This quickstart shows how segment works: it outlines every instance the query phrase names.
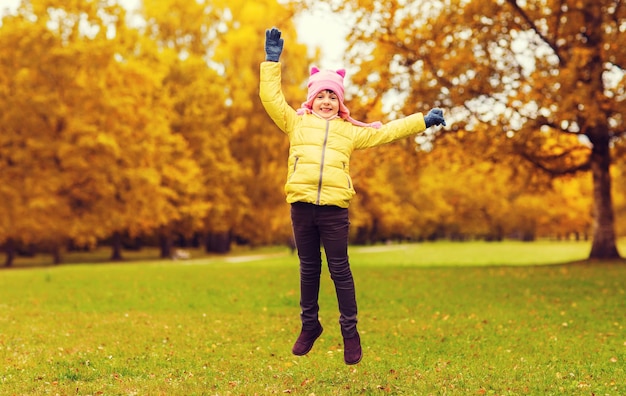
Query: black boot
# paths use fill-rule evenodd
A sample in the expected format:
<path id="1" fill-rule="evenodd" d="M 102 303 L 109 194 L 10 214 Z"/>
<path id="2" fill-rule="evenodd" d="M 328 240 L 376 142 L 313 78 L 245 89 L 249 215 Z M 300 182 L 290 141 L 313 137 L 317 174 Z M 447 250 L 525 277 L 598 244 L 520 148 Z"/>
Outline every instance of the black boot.
<path id="1" fill-rule="evenodd" d="M 306 355 L 312 348 L 317 338 L 322 334 L 323 330 L 322 326 L 318 322 L 318 327 L 313 330 L 302 330 L 292 349 L 292 354 L 299 356 Z"/>
<path id="2" fill-rule="evenodd" d="M 362 350 L 360 342 L 360 337 L 357 331 L 356 336 L 349 338 L 344 338 L 344 360 L 346 364 L 351 365 L 357 364 L 361 361 L 362 357 Z"/>

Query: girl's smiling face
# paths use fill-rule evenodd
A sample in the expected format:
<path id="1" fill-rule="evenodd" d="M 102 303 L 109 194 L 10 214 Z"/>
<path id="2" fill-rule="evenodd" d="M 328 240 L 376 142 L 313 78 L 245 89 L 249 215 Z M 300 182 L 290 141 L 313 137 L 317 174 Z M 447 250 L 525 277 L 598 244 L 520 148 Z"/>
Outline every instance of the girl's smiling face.
<path id="1" fill-rule="evenodd" d="M 327 90 L 323 90 L 317 94 L 313 102 L 312 107 L 313 112 L 325 119 L 329 119 L 334 117 L 338 115 L 339 107 L 340 103 L 337 95 L 333 91 Z"/>

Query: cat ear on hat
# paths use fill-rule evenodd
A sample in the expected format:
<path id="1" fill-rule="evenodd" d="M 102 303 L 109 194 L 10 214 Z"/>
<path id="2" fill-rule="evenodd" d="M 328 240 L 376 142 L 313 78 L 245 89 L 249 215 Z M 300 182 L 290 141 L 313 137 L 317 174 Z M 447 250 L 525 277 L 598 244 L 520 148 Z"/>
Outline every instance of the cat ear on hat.
<path id="1" fill-rule="evenodd" d="M 318 67 L 314 66 L 313 66 L 310 71 L 310 74 L 311 76 L 315 74 L 320 72 L 320 69 Z"/>
<path id="2" fill-rule="evenodd" d="M 339 69 L 335 72 L 338 74 L 343 78 L 346 74 L 346 70 L 344 69 Z"/>

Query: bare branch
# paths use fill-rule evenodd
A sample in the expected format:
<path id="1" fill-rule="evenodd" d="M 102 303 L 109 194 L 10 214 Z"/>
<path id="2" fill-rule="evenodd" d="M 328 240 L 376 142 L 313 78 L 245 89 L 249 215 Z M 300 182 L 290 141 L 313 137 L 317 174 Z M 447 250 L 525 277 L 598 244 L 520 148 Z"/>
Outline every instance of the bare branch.
<path id="1" fill-rule="evenodd" d="M 559 63 L 562 67 L 564 64 L 564 60 L 560 55 L 559 50 L 555 43 L 550 40 L 540 32 L 537 26 L 521 7 L 517 4 L 517 0 L 506 0 L 513 8 L 539 37 L 552 49 L 559 60 Z"/>
<path id="2" fill-rule="evenodd" d="M 583 149 L 580 147 L 575 147 L 562 153 L 555 155 L 547 155 L 541 156 L 528 153 L 525 149 L 518 146 L 517 152 L 519 156 L 532 164 L 542 171 L 554 176 L 561 176 L 574 174 L 583 171 L 590 171 L 590 161 L 588 160 L 578 164 L 563 166 L 558 166 L 561 164 L 554 164 L 554 163 L 564 159 L 574 153 L 574 152 Z"/>

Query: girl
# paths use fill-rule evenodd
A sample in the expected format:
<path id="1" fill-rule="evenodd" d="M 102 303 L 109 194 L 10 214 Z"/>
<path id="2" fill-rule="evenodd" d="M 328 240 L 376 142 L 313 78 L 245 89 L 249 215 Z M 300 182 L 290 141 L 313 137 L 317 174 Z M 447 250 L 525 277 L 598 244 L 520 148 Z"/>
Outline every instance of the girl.
<path id="1" fill-rule="evenodd" d="M 348 206 L 355 193 L 349 171 L 350 156 L 353 151 L 381 145 L 424 131 L 428 126 L 445 125 L 442 109 L 433 109 L 424 117 L 420 112 L 385 124 L 378 123 L 366 124 L 352 119 L 344 101 L 344 84 L 345 70 L 329 71 L 313 67 L 309 78 L 307 99 L 297 111 L 288 105 L 281 90 L 281 66 L 279 59 L 283 46 L 280 30 L 273 28 L 266 31 L 266 59 L 260 66 L 260 97 L 266 111 L 278 127 L 288 136 L 290 143 L 287 180 L 285 188 L 287 202 L 291 204 L 291 218 L 294 237 L 300 263 L 300 300 L 302 329 L 291 351 L 296 355 L 306 355 L 323 330 L 318 318 L 318 301 L 322 260 L 320 251 L 323 244 L 331 278 L 334 283 L 340 314 L 339 322 L 344 343 L 344 360 L 346 364 L 357 364 L 363 356 L 357 325 L 357 308 L 354 283 L 348 259 L 348 239 L 349 229 Z"/>

